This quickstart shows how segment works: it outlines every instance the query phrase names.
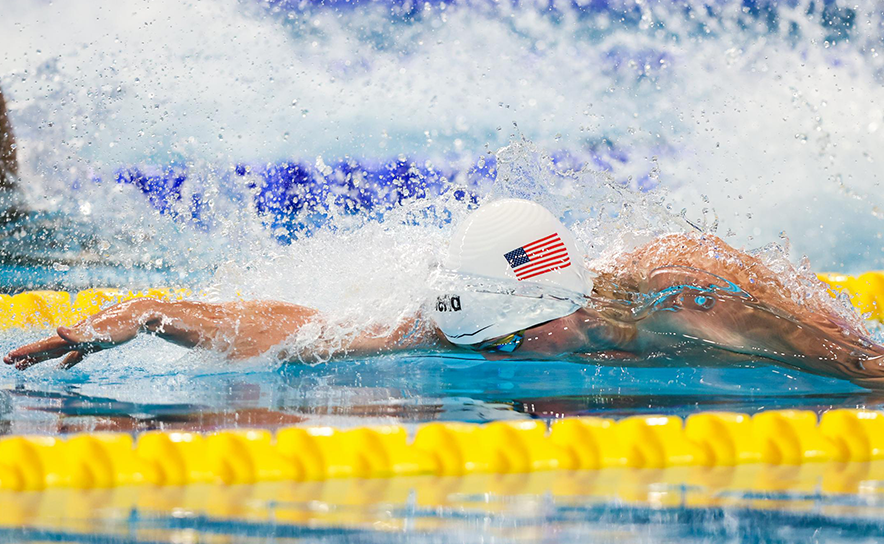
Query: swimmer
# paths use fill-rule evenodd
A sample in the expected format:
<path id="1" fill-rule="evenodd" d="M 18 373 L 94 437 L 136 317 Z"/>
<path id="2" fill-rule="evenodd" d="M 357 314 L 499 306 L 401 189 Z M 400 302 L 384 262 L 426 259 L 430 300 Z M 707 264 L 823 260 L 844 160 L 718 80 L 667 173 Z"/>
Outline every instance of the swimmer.
<path id="1" fill-rule="evenodd" d="M 443 349 L 479 351 L 490 359 L 558 358 L 596 364 L 627 366 L 660 366 L 666 364 L 737 364 L 760 361 L 819 375 L 844 379 L 875 390 L 883 385 L 883 347 L 871 340 L 861 324 L 850 324 L 822 304 L 798 303 L 777 275 L 756 258 L 735 249 L 711 234 L 671 234 L 618 257 L 607 270 L 587 270 L 570 231 L 544 207 L 526 200 L 508 199 L 481 205 L 455 230 L 434 296 L 422 312 L 403 320 L 390 330 L 367 330 L 339 345 L 320 339 L 305 352 L 294 353 L 287 344 L 305 325 L 325 322 L 318 310 L 273 300 L 214 303 L 136 299 L 112 306 L 70 327 L 60 326 L 55 335 L 11 351 L 3 360 L 19 369 L 61 357 L 60 368 L 72 368 L 88 354 L 123 344 L 143 331 L 179 345 L 217 351 L 237 360 L 268 354 L 292 361 L 348 356 L 367 356 L 406 350 Z"/>

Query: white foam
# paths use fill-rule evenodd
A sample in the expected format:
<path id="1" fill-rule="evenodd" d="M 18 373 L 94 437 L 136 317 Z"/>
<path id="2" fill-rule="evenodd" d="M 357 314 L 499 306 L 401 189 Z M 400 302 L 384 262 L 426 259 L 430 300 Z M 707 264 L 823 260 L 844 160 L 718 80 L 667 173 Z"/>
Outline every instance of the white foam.
<path id="1" fill-rule="evenodd" d="M 883 99 L 881 3 L 831 4 L 856 13 L 849 40 L 827 43 L 816 2 L 771 6 L 780 21 L 777 29 L 762 28 L 765 18 L 751 19 L 738 1 L 715 6 L 693 5 L 691 18 L 671 4 L 625 3 L 621 9 L 635 23 L 619 21 L 618 10 L 584 15 L 563 4 L 555 17 L 530 6 L 453 5 L 432 7 L 409 19 L 393 18 L 387 5 L 374 4 L 273 13 L 251 3 L 104 0 L 85 4 L 4 2 L 0 34 L 5 37 L 0 72 L 19 140 L 28 197 L 34 207 L 72 209 L 71 196 L 91 205 L 92 216 L 162 240 L 146 249 L 198 270 L 231 258 L 231 246 L 253 255 L 276 251 L 242 205 L 224 205 L 219 173 L 238 161 L 262 162 L 293 158 L 324 165 L 339 157 L 414 156 L 463 165 L 508 143 L 513 123 L 543 151 L 567 150 L 580 160 L 590 159 L 590 147 L 610 164 L 613 180 L 663 185 L 667 202 L 695 223 L 718 220 L 718 232 L 734 245 L 753 247 L 790 235 L 796 255 L 809 254 L 813 268 L 858 270 L 882 266 Z M 106 185 L 72 194 L 71 179 L 110 178 L 121 164 L 184 164 L 215 193 L 213 241 L 187 230 L 141 206 L 135 188 Z M 370 229 L 360 240 L 345 237 L 299 244 L 290 253 L 317 255 L 310 244 L 336 246 L 322 255 L 336 279 L 299 279 L 301 297 L 350 272 L 345 247 L 369 245 L 374 255 L 392 248 L 412 256 L 434 245 L 423 231 L 392 231 L 374 238 Z M 585 227 L 587 240 L 610 240 L 598 228 L 633 232 L 661 223 L 638 212 L 621 222 Z M 379 284 L 388 281 L 385 271 L 362 262 L 362 275 L 377 274 Z M 251 273 L 227 279 L 245 290 L 257 280 Z M 271 279 L 279 261 L 269 259 L 260 268 Z M 269 279 L 260 295 L 280 295 Z M 291 274 L 315 273 L 295 264 Z M 108 251 L 132 251 L 122 243 Z"/>

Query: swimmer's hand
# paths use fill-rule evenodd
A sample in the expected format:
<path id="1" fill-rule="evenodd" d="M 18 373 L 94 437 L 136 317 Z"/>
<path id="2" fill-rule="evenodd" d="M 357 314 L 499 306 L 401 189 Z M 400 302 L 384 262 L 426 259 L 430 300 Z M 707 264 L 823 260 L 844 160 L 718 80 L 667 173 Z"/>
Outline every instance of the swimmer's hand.
<path id="1" fill-rule="evenodd" d="M 148 324 L 151 320 L 154 301 L 143 300 L 119 304 L 96 314 L 71 327 L 59 326 L 55 335 L 13 350 L 4 357 L 4 362 L 22 370 L 41 362 L 62 357 L 59 368 L 70 368 L 79 363 L 88 354 L 110 348 L 132 340 L 141 330 L 147 330 Z"/>

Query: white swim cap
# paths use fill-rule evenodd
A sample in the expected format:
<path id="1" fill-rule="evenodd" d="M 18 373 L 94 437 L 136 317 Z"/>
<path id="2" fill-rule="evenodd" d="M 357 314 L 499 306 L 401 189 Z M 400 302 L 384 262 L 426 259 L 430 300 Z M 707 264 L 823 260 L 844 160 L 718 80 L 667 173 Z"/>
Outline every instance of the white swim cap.
<path id="1" fill-rule="evenodd" d="M 444 266 L 451 277 L 447 283 L 436 286 L 438 295 L 431 313 L 433 320 L 449 341 L 461 345 L 471 345 L 503 336 L 568 315 L 580 308 L 583 295 L 592 291 L 592 283 L 585 273 L 581 255 L 577 250 L 573 235 L 557 218 L 542 206 L 528 200 L 505 199 L 483 205 L 460 224 L 453 235 Z"/>

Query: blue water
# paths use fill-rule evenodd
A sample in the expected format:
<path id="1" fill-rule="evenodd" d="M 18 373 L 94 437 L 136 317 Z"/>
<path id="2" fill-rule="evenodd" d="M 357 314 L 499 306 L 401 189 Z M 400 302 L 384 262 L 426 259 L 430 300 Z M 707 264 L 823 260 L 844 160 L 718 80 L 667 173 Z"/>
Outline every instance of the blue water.
<path id="1" fill-rule="evenodd" d="M 762 364 L 740 368 L 707 368 L 692 366 L 664 368 L 618 368 L 554 361 L 490 362 L 469 354 L 418 354 L 338 361 L 315 365 L 269 363 L 227 363 L 215 355 L 191 353 L 151 338 L 141 338 L 126 346 L 96 355 L 69 372 L 56 369 L 49 363 L 21 373 L 7 366 L 0 370 L 5 425 L 14 433 L 73 431 L 99 429 L 129 431 L 168 428 L 211 430 L 231 426 L 283 426 L 297 423 L 351 425 L 384 422 L 412 423 L 445 420 L 480 422 L 524 418 L 550 419 L 567 416 L 592 415 L 617 418 L 640 414 L 669 414 L 685 416 L 698 411 L 721 410 L 751 413 L 776 408 L 801 408 L 818 412 L 837 407 L 882 409 L 882 396 L 840 380 L 819 377 Z M 5 333 L 0 348 L 5 350 L 37 334 Z"/>
<path id="2" fill-rule="evenodd" d="M 724 539 L 752 543 L 831 542 L 876 542 L 882 539 L 883 525 L 874 512 L 876 504 L 865 504 L 859 507 L 867 515 L 852 517 L 827 514 L 828 508 L 837 511 L 843 501 L 817 496 L 776 496 L 783 509 L 758 509 L 746 506 L 751 497 L 733 499 L 734 505 L 707 508 L 687 506 L 650 507 L 623 503 L 573 504 L 571 500 L 540 499 L 505 495 L 488 498 L 467 497 L 455 508 L 428 508 L 405 504 L 382 508 L 366 505 L 346 505 L 323 514 L 314 513 L 308 501 L 271 505 L 271 517 L 277 512 L 296 513 L 318 518 L 315 523 L 302 525 L 283 521 L 232 520 L 208 515 L 161 515 L 148 509 L 125 512 L 93 533 L 85 532 L 83 526 L 43 528 L 0 528 L 0 540 L 21 542 L 165 542 L 197 533 L 212 542 L 214 538 L 237 542 L 484 542 L 489 540 L 515 542 L 707 542 Z M 324 521 L 336 518 L 349 520 L 339 524 Z"/>

